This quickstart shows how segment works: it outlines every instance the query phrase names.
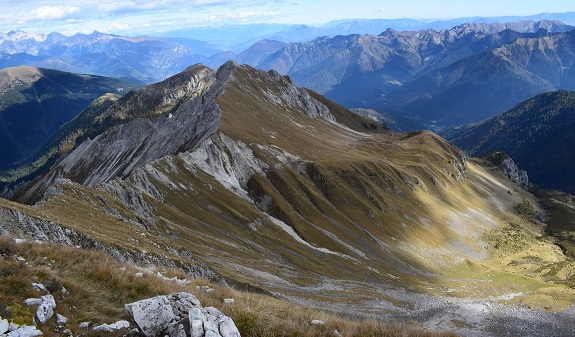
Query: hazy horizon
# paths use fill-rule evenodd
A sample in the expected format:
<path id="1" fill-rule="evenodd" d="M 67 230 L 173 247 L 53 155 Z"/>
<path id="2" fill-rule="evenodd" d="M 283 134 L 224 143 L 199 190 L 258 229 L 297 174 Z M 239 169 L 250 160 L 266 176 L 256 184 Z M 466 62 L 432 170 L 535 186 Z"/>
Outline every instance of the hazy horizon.
<path id="1" fill-rule="evenodd" d="M 399 2 L 367 0 L 352 2 L 340 0 L 328 1 L 320 0 L 316 1 L 284 0 L 275 1 L 197 0 L 190 1 L 176 0 L 129 0 L 121 1 L 99 0 L 82 0 L 71 2 L 36 0 L 21 1 L 7 0 L 0 5 L 0 31 L 21 30 L 30 33 L 46 33 L 57 31 L 66 34 L 99 32 L 128 35 L 155 34 L 191 27 L 262 23 L 321 25 L 335 20 L 354 19 L 390 19 L 445 20 L 459 18 L 472 17 L 526 16 L 544 13 L 562 13 L 575 11 L 572 1 L 561 0 L 550 3 L 529 0 L 525 1 L 505 1 L 485 0 L 481 4 L 449 0 L 442 0 L 431 2 L 420 0 L 412 0 Z"/>

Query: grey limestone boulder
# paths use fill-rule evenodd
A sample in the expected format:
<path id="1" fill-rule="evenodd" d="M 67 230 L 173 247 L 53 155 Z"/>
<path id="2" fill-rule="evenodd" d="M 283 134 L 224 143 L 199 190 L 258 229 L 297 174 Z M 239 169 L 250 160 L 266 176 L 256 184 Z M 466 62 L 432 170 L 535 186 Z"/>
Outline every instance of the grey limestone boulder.
<path id="1" fill-rule="evenodd" d="M 39 306 L 36 313 L 36 317 L 37 317 L 40 324 L 44 324 L 46 322 L 53 316 L 54 312 L 54 308 L 56 308 L 56 303 L 54 297 L 51 295 L 45 295 L 41 297 L 42 301 Z"/>
<path id="2" fill-rule="evenodd" d="M 30 306 L 39 305 L 42 303 L 42 300 L 38 298 L 29 298 L 23 301 L 26 306 Z"/>
<path id="3" fill-rule="evenodd" d="M 8 332 L 7 337 L 32 337 L 41 336 L 44 334 L 34 326 L 29 326 L 23 325 L 21 326 L 20 326 L 16 329 L 12 331 Z"/>
<path id="4" fill-rule="evenodd" d="M 0 335 L 1 335 L 8 331 L 9 327 L 9 322 L 5 319 L 1 320 L 0 321 Z"/>
<path id="5" fill-rule="evenodd" d="M 45 286 L 43 284 L 37 283 L 32 283 L 32 287 L 38 290 L 39 291 L 46 292 L 44 293 L 49 293 Z"/>
<path id="6" fill-rule="evenodd" d="M 218 309 L 211 307 L 203 308 L 196 297 L 190 294 L 181 292 L 165 296 L 160 296 L 140 301 L 126 305 L 126 309 L 136 324 L 141 334 L 146 337 L 170 336 L 171 337 L 240 337 L 240 334 L 232 319 L 220 312 Z"/>
<path id="7" fill-rule="evenodd" d="M 158 336 L 167 329 L 170 323 L 176 320 L 176 316 L 173 311 L 168 299 L 167 296 L 160 296 L 125 305 L 125 308 L 135 323 L 142 334 L 146 337 L 154 337 Z"/>
<path id="8" fill-rule="evenodd" d="M 97 326 L 93 327 L 92 330 L 95 331 L 107 332 L 111 333 L 124 329 L 128 329 L 130 328 L 130 324 L 128 321 L 122 320 L 112 324 L 104 324 Z"/>
<path id="9" fill-rule="evenodd" d="M 68 322 L 68 318 L 62 315 L 58 314 L 56 314 L 57 320 L 56 318 L 56 322 L 59 326 L 63 326 L 67 324 Z"/>
<path id="10" fill-rule="evenodd" d="M 88 328 L 91 323 L 92 322 L 90 322 L 84 321 L 86 322 L 81 322 L 78 324 L 78 328 L 81 329 L 88 329 Z"/>
<path id="11" fill-rule="evenodd" d="M 205 308 L 195 308 L 191 310 L 189 314 L 190 328 L 190 337 L 239 337 L 240 334 L 232 319 L 222 313 L 218 309 L 211 307 Z"/>

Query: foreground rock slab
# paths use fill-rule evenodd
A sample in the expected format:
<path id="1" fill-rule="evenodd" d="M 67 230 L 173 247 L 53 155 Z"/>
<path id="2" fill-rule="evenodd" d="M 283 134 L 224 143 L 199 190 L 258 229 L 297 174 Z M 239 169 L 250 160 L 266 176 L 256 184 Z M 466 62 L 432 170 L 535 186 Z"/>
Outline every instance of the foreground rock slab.
<path id="1" fill-rule="evenodd" d="M 32 337 L 41 336 L 44 334 L 34 326 L 19 325 L 11 323 L 9 323 L 7 319 L 3 319 L 0 316 L 0 336 L 5 337 L 3 336 L 12 337 Z"/>
<path id="2" fill-rule="evenodd" d="M 159 296 L 125 305 L 126 310 L 132 318 L 142 336 L 149 337 L 167 336 L 174 337 L 240 337 L 240 334 L 232 319 L 222 313 L 218 309 L 211 307 L 203 308 L 200 302 L 194 295 L 184 292 L 180 292 L 165 296 Z"/>

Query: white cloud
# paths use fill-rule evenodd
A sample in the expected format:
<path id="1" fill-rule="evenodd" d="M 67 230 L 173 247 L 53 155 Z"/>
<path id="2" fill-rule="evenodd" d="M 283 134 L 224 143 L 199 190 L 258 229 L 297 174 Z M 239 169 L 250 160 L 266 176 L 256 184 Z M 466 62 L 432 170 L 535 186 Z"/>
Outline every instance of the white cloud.
<path id="1" fill-rule="evenodd" d="M 129 1 L 127 2 L 123 2 L 101 3 L 96 6 L 96 7 L 98 11 L 109 12 L 120 12 L 126 10 L 133 9 L 135 5 L 133 1 Z"/>
<path id="2" fill-rule="evenodd" d="M 192 1 L 186 0 L 159 0 L 161 1 L 153 0 L 135 0 L 113 1 L 106 0 L 97 2 L 92 1 L 91 5 L 96 7 L 98 11 L 109 12 L 131 12 L 168 9 L 176 10 L 183 8 L 197 6 L 205 6 L 228 5 L 238 3 L 241 1 L 233 0 L 196 0 Z"/>
<path id="3" fill-rule="evenodd" d="M 1 0 L 0 5 L 0 31 L 6 30 L 19 29 L 30 32 L 66 31 L 72 29 L 75 24 L 78 31 L 92 30 L 107 31 L 117 30 L 123 32 L 129 29 L 135 32 L 144 31 L 143 24 L 148 23 L 150 27 L 157 26 L 159 31 L 177 21 L 183 26 L 188 26 L 202 24 L 239 23 L 272 20 L 286 15 L 285 8 L 286 4 L 295 4 L 302 0 L 143 0 L 76 0 L 72 1 L 52 0 Z"/>
<path id="4" fill-rule="evenodd" d="M 23 15 L 23 20 L 56 20 L 63 19 L 72 15 L 80 11 L 80 7 L 68 6 L 42 6 L 30 12 Z"/>
<path id="5" fill-rule="evenodd" d="M 109 29 L 113 31 L 125 31 L 135 28 L 132 26 L 127 24 L 117 23 L 111 23 L 113 24 L 109 25 Z"/>
<path id="6" fill-rule="evenodd" d="M 175 3 L 179 3 L 182 1 L 117 1 L 111 2 L 103 2 L 97 4 L 96 7 L 98 11 L 107 12 L 133 12 L 167 8 Z"/>
<path id="7" fill-rule="evenodd" d="M 244 12 L 232 13 L 227 15 L 227 18 L 231 19 L 246 20 L 250 20 L 262 18 L 273 17 L 279 16 L 281 13 L 278 11 L 271 10 L 273 11 L 252 11 Z"/>

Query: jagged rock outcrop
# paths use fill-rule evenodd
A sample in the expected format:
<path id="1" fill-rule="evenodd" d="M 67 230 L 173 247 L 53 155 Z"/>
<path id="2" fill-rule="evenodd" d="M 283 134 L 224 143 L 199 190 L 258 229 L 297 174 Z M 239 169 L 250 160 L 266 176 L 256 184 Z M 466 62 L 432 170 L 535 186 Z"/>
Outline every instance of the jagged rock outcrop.
<path id="1" fill-rule="evenodd" d="M 138 118 L 128 123 L 112 127 L 93 139 L 82 143 L 46 175 L 24 194 L 23 200 L 38 201 L 36 194 L 43 195 L 46 189 L 64 176 L 76 182 L 90 186 L 100 182 L 108 181 L 116 177 L 126 177 L 136 168 L 140 167 L 154 160 L 192 148 L 197 143 L 216 131 L 219 126 L 221 113 L 214 99 L 222 89 L 221 85 L 212 85 L 206 94 L 184 102 L 176 111 L 170 114 L 160 116 L 155 122 L 149 119 Z M 203 80 L 209 83 L 215 81 L 215 73 L 209 73 Z"/>
<path id="2" fill-rule="evenodd" d="M 61 244 L 67 246 L 77 246 L 85 248 L 103 251 L 121 261 L 133 262 L 145 265 L 166 266 L 164 267 L 172 268 L 176 266 L 174 262 L 163 257 L 145 252 L 137 252 L 125 250 L 103 244 L 88 235 L 63 227 L 55 222 L 46 220 L 42 220 L 23 213 L 17 210 L 9 209 L 0 207 L 0 235 L 7 235 L 13 237 L 28 238 L 32 240 L 36 240 Z M 189 263 L 180 267 L 187 273 L 199 277 L 204 277 L 213 280 L 223 282 L 223 279 L 208 267 Z M 190 253 L 174 250 L 170 251 L 185 259 L 189 259 L 191 255 Z"/>
<path id="3" fill-rule="evenodd" d="M 501 152 L 491 152 L 484 156 L 488 161 L 495 165 L 502 170 L 506 177 L 510 180 L 519 184 L 525 188 L 529 187 L 529 180 L 527 172 L 525 170 L 521 170 L 515 163 L 512 158 L 505 153 Z"/>
<path id="4" fill-rule="evenodd" d="M 272 94 L 266 91 L 267 97 L 275 100 L 280 99 L 294 107 L 303 107 L 306 114 L 311 117 L 318 117 L 333 121 L 335 121 L 335 117 L 332 115 L 327 107 L 318 101 L 312 98 L 308 92 L 303 88 L 299 88 L 293 83 L 289 77 L 283 76 L 274 70 L 270 70 L 268 73 L 271 77 L 280 82 L 284 89 L 278 93 Z"/>
<path id="5" fill-rule="evenodd" d="M 240 334 L 232 319 L 224 315 L 220 311 L 213 307 L 203 308 L 199 300 L 194 296 L 188 293 L 181 292 L 165 296 L 159 296 L 152 298 L 143 300 L 125 305 L 126 309 L 134 321 L 142 336 L 147 337 L 167 336 L 174 337 L 240 337 Z"/>
<path id="6" fill-rule="evenodd" d="M 511 180 L 520 184 L 525 187 L 529 186 L 529 181 L 527 172 L 518 168 L 518 167 L 509 156 L 503 163 L 505 175 Z"/>

